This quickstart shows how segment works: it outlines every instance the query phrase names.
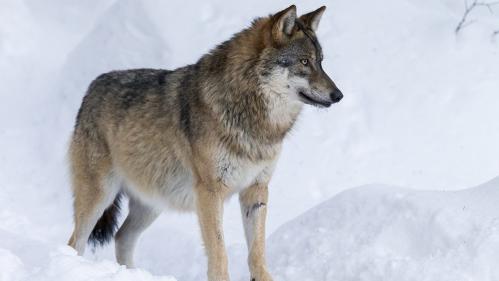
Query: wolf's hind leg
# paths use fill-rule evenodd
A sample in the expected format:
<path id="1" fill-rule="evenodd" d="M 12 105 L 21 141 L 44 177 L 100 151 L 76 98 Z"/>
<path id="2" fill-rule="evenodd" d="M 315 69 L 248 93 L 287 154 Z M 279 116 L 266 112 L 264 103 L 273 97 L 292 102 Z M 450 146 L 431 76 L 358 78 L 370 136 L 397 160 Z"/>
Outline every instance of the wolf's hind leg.
<path id="1" fill-rule="evenodd" d="M 140 234 L 158 217 L 161 212 L 154 208 L 146 205 L 138 200 L 130 196 L 129 205 L 129 213 L 123 224 L 118 231 L 115 238 L 115 245 L 116 257 L 119 264 L 125 265 L 130 268 L 134 268 L 134 263 L 133 256 L 135 247 Z"/>
<path id="2" fill-rule="evenodd" d="M 74 198 L 74 217 L 75 225 L 73 233 L 68 243 L 72 247 L 77 251 L 79 255 L 84 255 L 85 247 L 92 231 L 103 214 L 106 209 L 113 203 L 120 189 L 119 184 L 115 183 L 114 176 L 108 172 L 106 176 L 99 177 L 75 175 L 74 186 L 75 191 Z"/>

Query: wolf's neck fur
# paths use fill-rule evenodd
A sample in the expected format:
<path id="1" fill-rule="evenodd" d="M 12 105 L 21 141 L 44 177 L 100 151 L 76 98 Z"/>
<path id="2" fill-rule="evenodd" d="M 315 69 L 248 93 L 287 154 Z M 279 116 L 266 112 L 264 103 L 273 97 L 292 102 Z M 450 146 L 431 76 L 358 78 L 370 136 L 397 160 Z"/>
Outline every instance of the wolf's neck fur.
<path id="1" fill-rule="evenodd" d="M 207 55 L 201 58 L 197 63 L 199 68 L 207 78 L 203 85 L 205 101 L 213 108 L 215 115 L 219 118 L 222 125 L 222 133 L 229 142 L 245 144 L 250 148 L 263 145 L 279 145 L 294 123 L 302 106 L 293 102 L 281 94 L 274 93 L 262 87 L 261 74 L 265 69 L 259 55 L 269 43 L 270 33 L 265 32 L 268 27 L 268 19 L 263 18 L 255 21 L 251 27 L 237 34 L 232 38 L 218 46 Z M 257 152 L 256 158 L 267 157 Z"/>

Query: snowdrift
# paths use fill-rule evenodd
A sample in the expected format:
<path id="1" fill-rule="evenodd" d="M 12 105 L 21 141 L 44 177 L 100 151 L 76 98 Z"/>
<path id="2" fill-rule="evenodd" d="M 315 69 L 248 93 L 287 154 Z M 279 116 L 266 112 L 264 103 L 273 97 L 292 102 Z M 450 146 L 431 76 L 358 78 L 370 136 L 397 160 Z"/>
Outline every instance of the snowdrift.
<path id="1" fill-rule="evenodd" d="M 270 260 L 270 265 L 278 280 L 297 280 L 416 281 L 490 281 L 499 280 L 499 268 L 496 264 L 499 260 L 499 177 L 485 184 L 474 188 L 456 192 L 414 191 L 381 185 L 366 186 L 346 191 L 279 228 L 268 240 Z"/>
<path id="2" fill-rule="evenodd" d="M 128 269 L 113 262 L 108 261 L 92 262 L 76 256 L 76 252 L 66 247 L 62 247 L 52 252 L 43 259 L 31 264 L 26 264 L 25 261 L 9 251 L 4 249 L 0 249 L 0 267 L 2 271 L 0 274 L 0 280 L 5 281 L 86 281 L 90 280 L 94 281 L 177 281 L 172 277 L 155 277 L 145 271 L 138 269 Z M 24 239 L 20 239 L 15 242 L 22 243 L 26 243 Z M 40 249 L 36 246 L 29 251 L 36 251 Z M 0 236 L 5 235 L 0 232 Z"/>

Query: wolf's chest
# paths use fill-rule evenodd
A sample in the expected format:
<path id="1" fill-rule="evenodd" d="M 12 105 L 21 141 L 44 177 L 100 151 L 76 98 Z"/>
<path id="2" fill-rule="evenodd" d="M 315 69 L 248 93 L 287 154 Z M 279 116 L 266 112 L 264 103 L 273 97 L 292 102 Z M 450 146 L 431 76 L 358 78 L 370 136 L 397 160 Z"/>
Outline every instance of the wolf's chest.
<path id="1" fill-rule="evenodd" d="M 264 183 L 268 181 L 272 172 L 274 161 L 270 160 L 264 161 L 252 161 L 250 160 L 232 156 L 226 153 L 220 153 L 217 162 L 217 176 L 220 181 L 234 192 L 240 191 L 256 183 Z"/>

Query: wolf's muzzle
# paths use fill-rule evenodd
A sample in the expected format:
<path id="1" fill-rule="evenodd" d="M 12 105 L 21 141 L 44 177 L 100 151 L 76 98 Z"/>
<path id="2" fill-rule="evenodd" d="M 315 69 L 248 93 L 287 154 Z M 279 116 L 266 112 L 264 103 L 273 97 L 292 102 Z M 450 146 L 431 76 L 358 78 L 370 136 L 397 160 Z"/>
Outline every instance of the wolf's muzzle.
<path id="1" fill-rule="evenodd" d="M 330 98 L 333 103 L 337 103 L 338 102 L 343 98 L 343 94 L 342 93 L 339 89 L 338 89 L 334 90 L 334 91 L 330 93 Z"/>

